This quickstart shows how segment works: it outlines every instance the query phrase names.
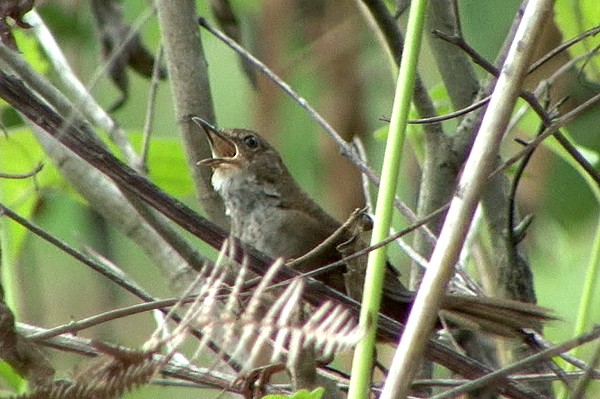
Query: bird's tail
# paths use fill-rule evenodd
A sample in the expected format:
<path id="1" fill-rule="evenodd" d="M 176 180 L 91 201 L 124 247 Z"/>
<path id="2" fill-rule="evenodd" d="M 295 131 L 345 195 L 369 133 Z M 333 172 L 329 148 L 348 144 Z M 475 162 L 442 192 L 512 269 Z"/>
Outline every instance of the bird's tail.
<path id="1" fill-rule="evenodd" d="M 521 336 L 524 329 L 540 330 L 545 322 L 558 319 L 551 315 L 551 310 L 529 303 L 500 298 L 449 294 L 444 301 L 440 315 L 444 322 L 450 325 L 473 330 L 480 330 L 498 335 L 510 337 Z"/>

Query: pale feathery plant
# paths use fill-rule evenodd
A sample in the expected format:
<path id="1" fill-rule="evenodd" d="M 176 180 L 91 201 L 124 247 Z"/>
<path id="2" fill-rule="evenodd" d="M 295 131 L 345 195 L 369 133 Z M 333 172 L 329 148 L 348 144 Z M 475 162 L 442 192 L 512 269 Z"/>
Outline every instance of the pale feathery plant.
<path id="1" fill-rule="evenodd" d="M 166 338 L 162 333 L 164 326 L 158 327 L 144 346 L 144 350 L 156 352 L 169 346 L 167 358 L 172 358 L 188 336 L 191 329 L 201 331 L 203 335 L 191 359 L 197 359 L 205 350 L 209 341 L 218 342 L 222 352 L 216 355 L 226 354 L 235 360 L 244 359 L 240 372 L 241 376 L 257 367 L 258 359 L 266 353 L 271 353 L 269 363 L 285 363 L 289 366 L 292 359 L 304 349 L 313 349 L 321 358 L 328 358 L 337 353 L 353 348 L 365 333 L 347 309 L 328 301 L 317 308 L 309 311 L 302 299 L 305 283 L 303 278 L 293 279 L 285 288 L 277 285 L 277 294 L 273 294 L 274 277 L 284 264 L 281 258 L 275 261 L 253 290 L 244 307 L 240 308 L 250 274 L 246 265 L 241 265 L 232 286 L 225 284 L 231 265 L 226 260 L 224 246 L 214 267 L 204 269 L 186 291 L 184 298 L 195 294 L 195 300 L 191 303 L 178 326 Z M 181 302 L 170 311 L 174 312 L 184 306 Z M 223 289 L 227 290 L 227 297 L 223 301 Z"/>
<path id="2" fill-rule="evenodd" d="M 187 332 L 193 318 L 197 317 L 196 312 L 204 309 L 205 311 L 214 306 L 214 291 L 210 291 L 210 287 L 221 287 L 225 276 L 223 268 L 223 261 L 226 243 L 225 242 L 215 263 L 214 267 L 210 268 L 205 265 L 194 280 L 182 294 L 182 298 L 187 298 L 195 294 L 195 299 L 193 303 L 189 305 L 188 309 L 178 326 L 169 334 L 165 336 L 166 323 L 157 327 L 151 336 L 144 345 L 144 349 L 149 350 L 153 350 L 167 346 L 171 347 L 169 354 L 170 356 L 187 336 Z M 171 308 L 171 309 L 165 320 L 169 320 L 171 315 L 181 308 L 185 303 L 181 301 Z"/>

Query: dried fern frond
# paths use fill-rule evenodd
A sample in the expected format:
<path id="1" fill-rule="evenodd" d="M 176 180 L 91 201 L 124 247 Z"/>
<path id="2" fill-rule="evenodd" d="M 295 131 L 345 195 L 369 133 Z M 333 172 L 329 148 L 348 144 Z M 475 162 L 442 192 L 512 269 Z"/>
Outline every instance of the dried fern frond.
<path id="1" fill-rule="evenodd" d="M 93 345 L 106 354 L 91 366 L 76 376 L 73 381 L 58 380 L 38 387 L 32 392 L 25 395 L 18 396 L 19 399 L 80 399 L 84 398 L 105 399 L 119 398 L 125 393 L 144 385 L 148 384 L 157 371 L 164 363 L 154 359 L 154 353 L 145 351 L 136 351 L 128 349 L 112 347 L 98 343 Z"/>
<path id="2" fill-rule="evenodd" d="M 213 268 L 204 267 L 201 271 L 183 294 L 181 298 L 188 298 L 194 295 L 195 299 L 193 303 L 188 305 L 188 309 L 178 326 L 174 331 L 164 335 L 166 326 L 162 325 L 158 327 L 144 345 L 145 350 L 157 350 L 166 346 L 171 346 L 174 352 L 187 335 L 187 331 L 190 327 L 191 322 L 198 317 L 197 312 L 203 312 L 209 315 L 212 311 L 216 311 L 217 302 L 216 297 L 220 289 L 224 286 L 223 282 L 227 274 L 227 271 L 223 261 L 222 254 L 226 251 L 226 242 Z M 172 307 L 169 313 L 164 319 L 165 321 L 170 319 L 170 315 L 180 310 L 185 305 L 183 300 Z M 198 326 L 192 326 L 195 328 L 201 328 Z"/>
<path id="3" fill-rule="evenodd" d="M 226 287 L 224 283 L 228 271 L 221 260 L 212 271 L 202 273 L 187 292 L 196 294 L 196 299 L 188 308 L 182 322 L 166 339 L 156 332 L 144 347 L 149 348 L 161 348 L 168 343 L 175 350 L 187 336 L 190 328 L 200 330 L 203 335 L 196 351 L 196 355 L 202 352 L 209 341 L 218 343 L 223 352 L 236 359 L 243 359 L 242 372 L 255 368 L 259 357 L 269 356 L 271 362 L 285 362 L 290 349 L 299 350 L 303 348 L 310 348 L 320 356 L 329 356 L 352 347 L 357 343 L 363 333 L 349 312 L 329 302 L 324 303 L 319 309 L 308 309 L 302 300 L 305 282 L 302 278 L 294 279 L 285 287 L 274 287 L 273 278 L 283 265 L 282 261 L 278 259 L 271 267 L 252 292 L 249 299 L 244 291 L 249 273 L 245 265 L 240 268 L 233 287 Z M 228 292 L 224 299 L 223 292 Z"/>

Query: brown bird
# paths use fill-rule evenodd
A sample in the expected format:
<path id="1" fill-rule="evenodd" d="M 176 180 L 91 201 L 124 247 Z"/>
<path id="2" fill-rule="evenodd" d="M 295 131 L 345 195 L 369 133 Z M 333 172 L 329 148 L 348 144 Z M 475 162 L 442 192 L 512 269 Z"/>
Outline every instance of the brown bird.
<path id="1" fill-rule="evenodd" d="M 231 221 L 231 235 L 254 247 L 272 258 L 282 257 L 287 260 L 301 257 L 325 241 L 340 228 L 341 224 L 329 215 L 301 189 L 290 173 L 278 152 L 255 132 L 244 129 L 228 129 L 220 130 L 199 118 L 193 118 L 207 134 L 213 157 L 199 162 L 213 168 L 212 185 L 222 198 Z M 446 294 L 440 313 L 450 323 L 473 329 L 479 329 L 506 336 L 520 335 L 523 328 L 539 328 L 543 321 L 552 319 L 547 310 L 532 304 L 505 299 L 453 294 Z M 404 322 L 413 303 L 414 293 L 403 286 L 395 269 L 388 265 L 382 304 L 382 312 L 400 322 Z M 360 301 L 367 262 L 363 259 L 356 271 L 356 262 L 352 262 L 354 269 L 349 273 L 349 264 L 345 268 L 338 268 L 316 276 L 319 281 Z M 301 272 L 311 271 L 342 259 L 338 246 L 356 239 L 354 232 L 348 229 L 341 231 L 329 245 L 303 260 L 295 268 Z"/>

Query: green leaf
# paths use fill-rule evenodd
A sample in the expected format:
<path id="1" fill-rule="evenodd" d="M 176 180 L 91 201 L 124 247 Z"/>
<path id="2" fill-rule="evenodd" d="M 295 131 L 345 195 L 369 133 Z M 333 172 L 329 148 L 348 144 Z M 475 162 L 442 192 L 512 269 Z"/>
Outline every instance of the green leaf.
<path id="1" fill-rule="evenodd" d="M 376 129 L 373 133 L 374 138 L 378 141 L 382 141 L 382 142 L 386 140 L 389 133 L 389 123 L 385 125 L 380 127 Z"/>
<path id="2" fill-rule="evenodd" d="M 36 37 L 28 31 L 21 29 L 13 29 L 13 31 L 19 50 L 29 65 L 42 75 L 46 73 L 49 67 L 49 64 L 43 52 L 40 49 Z"/>
<path id="3" fill-rule="evenodd" d="M 432 87 L 429 93 L 439 114 L 441 115 L 449 113 L 453 111 L 452 107 L 447 90 L 445 85 L 440 83 Z M 419 118 L 414 111 L 413 107 L 411 110 L 410 118 Z"/>
<path id="4" fill-rule="evenodd" d="M 151 142 L 148 159 L 149 179 L 162 189 L 172 195 L 178 198 L 191 195 L 194 191 L 190 174 L 182 148 L 179 140 L 175 138 L 153 138 Z M 138 132 L 127 133 L 133 145 L 140 148 L 142 140 L 142 134 Z"/>
<path id="5" fill-rule="evenodd" d="M 27 381 L 17 374 L 9 364 L 3 361 L 0 361 L 0 376 L 6 383 L 9 386 L 17 393 L 24 393 L 27 385 Z"/>
<path id="6" fill-rule="evenodd" d="M 581 145 L 576 145 L 576 148 L 587 161 L 591 164 L 595 166 L 597 166 L 598 165 L 600 160 L 600 156 L 599 152 L 595 150 L 588 147 L 585 147 Z"/>
<path id="7" fill-rule="evenodd" d="M 0 173 L 11 175 L 25 174 L 32 171 L 41 163 L 44 167 L 33 177 L 22 179 L 10 179 L 6 178 L 0 179 L 0 201 L 25 218 L 30 218 L 45 189 L 65 183 L 53 164 L 45 159 L 45 155 L 31 131 L 26 128 L 17 128 L 10 130 L 8 135 L 0 136 Z M 9 256 L 14 255 L 19 249 L 25 234 L 25 229 L 14 223 L 10 223 L 7 237 L 11 240 L 6 244 L 9 251 Z"/>
<path id="8" fill-rule="evenodd" d="M 267 395 L 262 398 L 265 399 L 318 399 L 322 398 L 325 391 L 321 386 L 310 392 L 307 390 L 301 390 L 296 392 L 289 396 L 285 395 Z"/>
<path id="9" fill-rule="evenodd" d="M 580 0 L 576 1 L 566 0 L 560 0 L 555 3 L 555 19 L 566 41 L 567 40 L 573 38 L 587 30 L 597 26 L 597 24 L 600 19 L 600 9 L 597 0 Z M 596 36 L 587 38 L 582 42 L 570 47 L 568 51 L 574 57 L 582 55 L 597 47 L 600 43 L 600 38 L 597 34 Z M 600 67 L 600 62 L 597 57 L 593 57 L 586 58 L 584 72 L 589 79 L 598 80 L 597 72 Z"/>

